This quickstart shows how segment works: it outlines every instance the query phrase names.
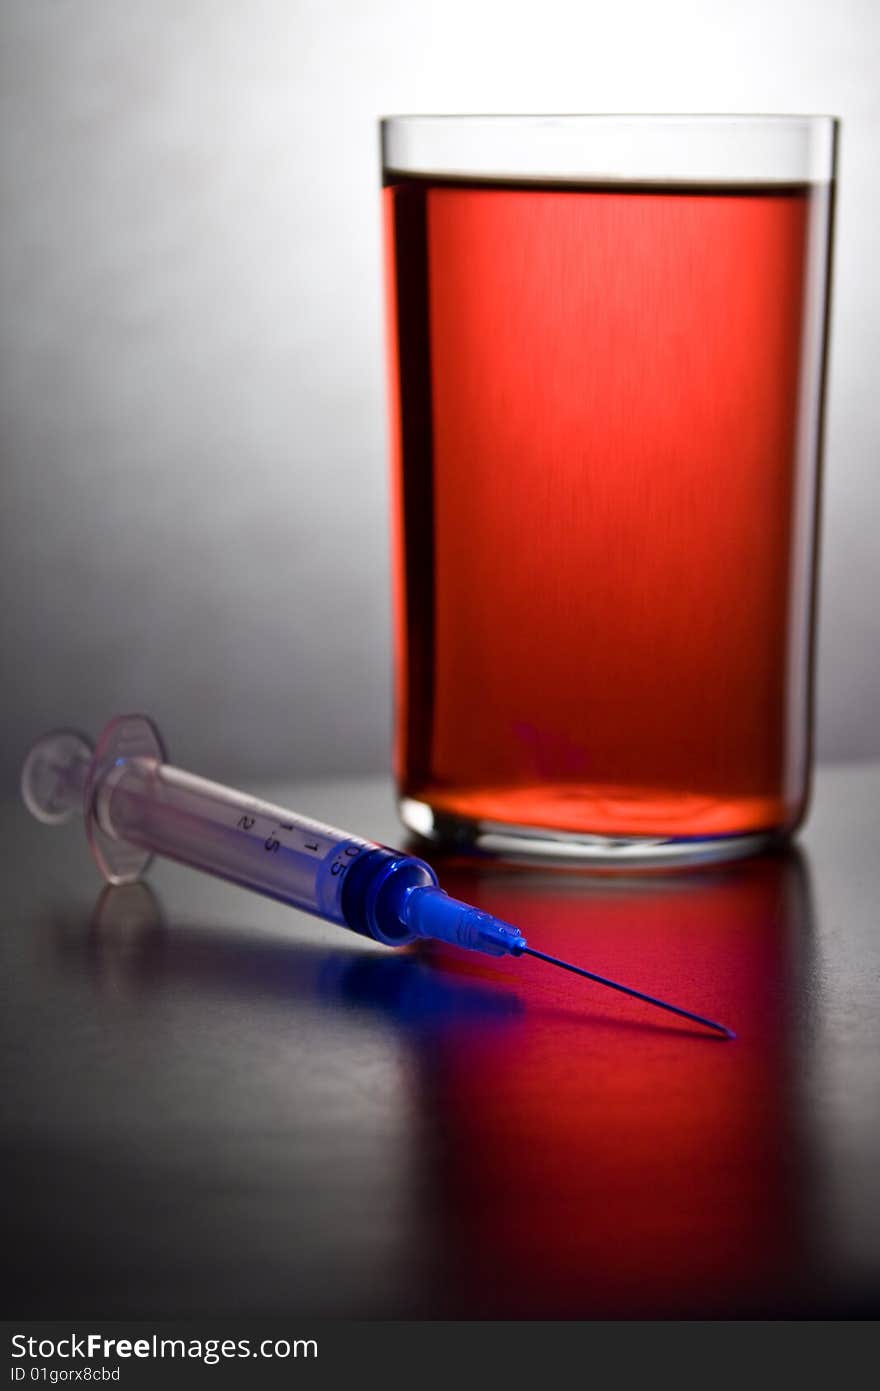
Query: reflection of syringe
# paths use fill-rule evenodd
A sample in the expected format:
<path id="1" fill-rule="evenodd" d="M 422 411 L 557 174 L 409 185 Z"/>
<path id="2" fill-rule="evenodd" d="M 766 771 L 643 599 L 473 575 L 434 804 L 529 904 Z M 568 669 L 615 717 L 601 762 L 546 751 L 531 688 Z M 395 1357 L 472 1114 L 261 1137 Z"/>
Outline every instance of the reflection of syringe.
<path id="1" fill-rule="evenodd" d="M 48 733 L 31 748 L 22 772 L 22 798 L 35 817 L 48 824 L 64 821 L 79 807 L 83 812 L 90 847 L 102 875 L 113 884 L 137 881 L 154 852 L 231 881 L 395 947 L 426 937 L 495 956 L 532 956 L 707 1027 L 729 1039 L 735 1036 L 724 1025 L 530 948 L 519 930 L 483 911 L 453 899 L 440 888 L 433 870 L 420 859 L 364 840 L 168 765 L 159 733 L 145 716 L 118 716 L 105 727 L 94 750 L 83 736 L 68 730 Z"/>

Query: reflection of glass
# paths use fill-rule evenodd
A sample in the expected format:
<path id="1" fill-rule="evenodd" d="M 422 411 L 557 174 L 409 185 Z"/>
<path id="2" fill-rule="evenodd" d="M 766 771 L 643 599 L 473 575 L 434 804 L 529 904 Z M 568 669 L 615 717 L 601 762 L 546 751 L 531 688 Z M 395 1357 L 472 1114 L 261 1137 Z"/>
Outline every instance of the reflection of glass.
<path id="1" fill-rule="evenodd" d="M 615 858 L 635 838 L 647 853 L 692 855 L 694 838 L 726 858 L 736 837 L 762 838 L 798 824 L 807 794 L 813 553 L 835 125 L 826 118 L 569 117 L 391 119 L 383 124 L 392 431 L 396 518 L 398 775 L 404 821 L 419 833 L 520 837 L 539 850 L 561 838 L 584 856 Z"/>
<path id="2" fill-rule="evenodd" d="M 476 1048 L 448 1035 L 425 1067 L 433 1103 L 444 1118 L 444 1143 L 435 1163 L 456 1296 L 478 1316 L 627 1315 L 772 1309 L 796 1291 L 809 1265 L 802 1208 L 803 1165 L 789 1074 L 793 947 L 802 958 L 811 933 L 808 875 L 803 859 L 795 851 L 708 872 L 629 879 L 549 875 L 450 862 L 438 867 L 451 892 L 465 893 L 478 905 L 520 921 L 554 951 L 576 948 L 597 969 L 616 970 L 650 989 L 688 991 L 731 1022 L 740 1036 L 735 1046 L 660 1025 L 628 1004 L 535 975 L 522 1022 Z M 452 971 L 470 968 L 444 952 L 443 964 Z M 501 967 L 496 978 L 502 990 L 508 985 Z"/>

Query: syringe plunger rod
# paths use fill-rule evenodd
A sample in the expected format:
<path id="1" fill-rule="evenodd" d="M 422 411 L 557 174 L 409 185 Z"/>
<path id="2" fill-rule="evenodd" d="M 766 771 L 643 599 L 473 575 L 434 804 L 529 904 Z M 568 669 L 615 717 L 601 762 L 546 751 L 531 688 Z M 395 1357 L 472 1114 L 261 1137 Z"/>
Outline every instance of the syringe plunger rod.
<path id="1" fill-rule="evenodd" d="M 424 937 L 495 956 L 532 954 L 733 1038 L 723 1025 L 532 950 L 519 930 L 476 907 L 454 900 L 440 888 L 432 867 L 418 858 L 360 838 L 168 765 L 159 732 L 145 716 L 117 716 L 103 730 L 94 749 L 84 737 L 67 729 L 47 734 L 32 747 L 22 771 L 22 798 L 36 818 L 54 825 L 81 808 L 90 846 L 101 874 L 111 883 L 130 883 L 140 877 L 155 852 L 347 927 L 389 946 L 400 946 Z"/>

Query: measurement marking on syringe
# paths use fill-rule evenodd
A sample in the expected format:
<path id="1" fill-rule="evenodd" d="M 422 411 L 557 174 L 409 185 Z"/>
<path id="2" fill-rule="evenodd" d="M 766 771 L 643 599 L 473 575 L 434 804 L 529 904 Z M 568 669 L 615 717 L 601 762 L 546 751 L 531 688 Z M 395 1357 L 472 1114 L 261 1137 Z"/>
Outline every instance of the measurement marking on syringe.
<path id="1" fill-rule="evenodd" d="M 264 819 L 269 822 L 271 828 L 263 843 L 265 853 L 276 854 L 280 849 L 282 844 L 278 836 L 277 831 L 293 832 L 298 829 L 295 823 L 275 820 L 267 815 Z M 258 817 L 253 815 L 241 814 L 236 823 L 237 828 L 247 832 L 252 831 L 256 825 Z M 304 840 L 302 849 L 316 855 L 321 855 L 321 846 L 318 840 Z M 348 846 L 343 853 L 350 858 L 360 853 L 360 847 Z M 333 868 L 331 872 L 338 875 L 347 867 L 343 864 Z M 258 804 L 254 803 L 255 807 L 259 810 Z"/>

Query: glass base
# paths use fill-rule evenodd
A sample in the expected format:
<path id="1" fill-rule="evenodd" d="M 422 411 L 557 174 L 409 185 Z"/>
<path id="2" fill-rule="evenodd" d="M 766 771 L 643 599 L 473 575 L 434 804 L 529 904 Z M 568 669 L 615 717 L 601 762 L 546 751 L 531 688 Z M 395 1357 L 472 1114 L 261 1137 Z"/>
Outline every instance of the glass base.
<path id="1" fill-rule="evenodd" d="M 665 865 L 707 864 L 733 860 L 760 853 L 785 839 L 783 832 L 774 830 L 707 836 L 610 836 L 559 831 L 546 828 L 500 823 L 438 811 L 425 802 L 405 797 L 398 800 L 399 815 L 407 829 L 419 836 L 444 846 L 506 859 L 523 859 L 577 863 L 598 868 L 659 868 Z"/>

